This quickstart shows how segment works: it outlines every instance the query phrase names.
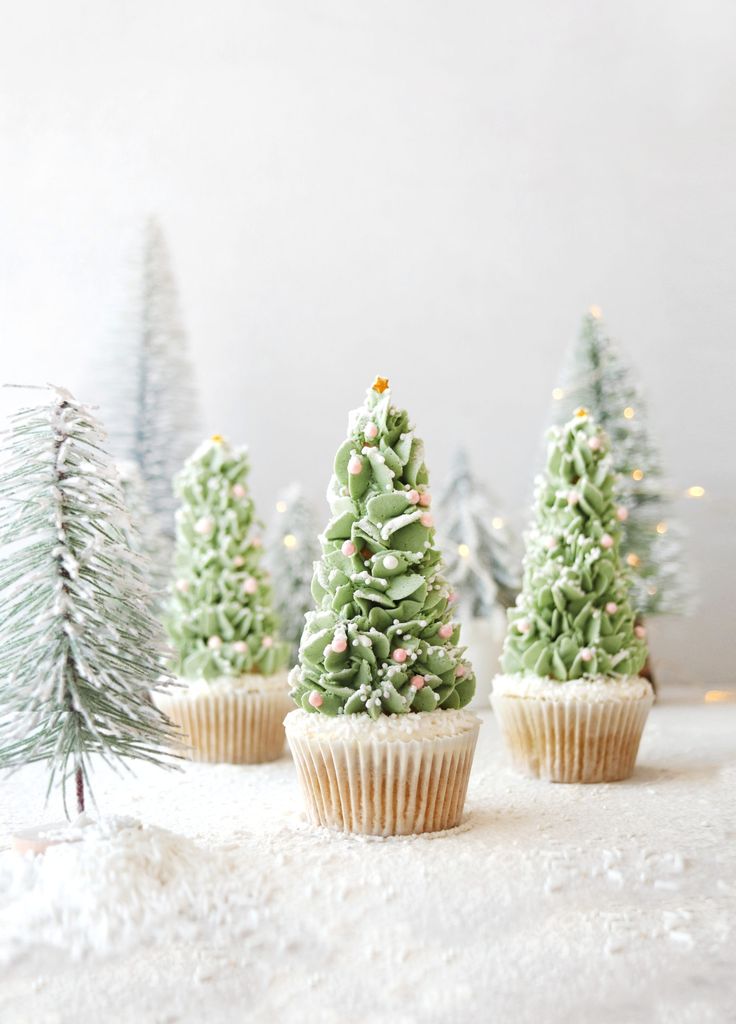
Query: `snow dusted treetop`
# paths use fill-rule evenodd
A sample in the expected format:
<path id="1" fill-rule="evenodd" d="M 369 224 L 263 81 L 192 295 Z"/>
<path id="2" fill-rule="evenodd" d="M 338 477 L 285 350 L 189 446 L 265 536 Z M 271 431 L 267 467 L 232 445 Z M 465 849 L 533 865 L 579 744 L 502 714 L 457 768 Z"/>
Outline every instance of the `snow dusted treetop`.
<path id="1" fill-rule="evenodd" d="M 145 581 L 146 566 L 128 545 L 131 527 L 115 470 L 104 449 L 104 434 L 89 409 L 62 388 L 51 388 L 49 403 L 16 411 L 4 443 L 0 477 L 0 766 L 10 768 L 47 760 L 50 769 L 49 792 L 56 781 L 65 789 L 69 777 L 76 777 L 77 809 L 82 811 L 92 755 L 98 754 L 111 763 L 133 757 L 164 765 L 160 745 L 172 743 L 173 731 L 149 699 L 149 690 L 167 682 L 161 671 L 163 639 L 160 627 L 150 612 L 151 596 Z"/>
<path id="2" fill-rule="evenodd" d="M 632 570 L 633 603 L 639 612 L 646 615 L 686 612 L 691 602 L 691 581 L 683 566 L 683 529 L 674 517 L 670 493 L 663 475 L 659 454 L 648 429 L 645 403 L 639 385 L 616 344 L 607 333 L 598 308 L 593 306 L 583 320 L 579 337 L 569 352 L 562 374 L 561 387 L 554 389 L 554 419 L 557 424 L 563 425 L 579 406 L 587 408 L 610 438 L 613 467 L 617 474 L 616 494 L 627 515 L 623 523 L 622 552 L 625 562 Z"/>
<path id="3" fill-rule="evenodd" d="M 173 539 L 175 502 L 172 479 L 195 445 L 199 435 L 199 419 L 193 373 L 188 354 L 186 335 L 182 325 L 178 295 L 163 230 L 156 219 L 150 219 L 146 226 L 139 290 L 134 310 L 121 343 L 113 396 L 110 401 L 110 433 L 115 456 L 136 462 L 144 480 L 152 510 L 166 536 Z"/>
<path id="4" fill-rule="evenodd" d="M 520 561 L 506 522 L 498 513 L 488 493 L 472 471 L 466 451 L 460 448 L 455 455 L 447 482 L 438 499 L 438 521 L 442 523 L 442 545 L 447 567 L 447 576 L 457 592 L 459 613 L 467 618 L 489 618 L 495 605 L 506 608 L 512 605 L 520 588 Z"/>

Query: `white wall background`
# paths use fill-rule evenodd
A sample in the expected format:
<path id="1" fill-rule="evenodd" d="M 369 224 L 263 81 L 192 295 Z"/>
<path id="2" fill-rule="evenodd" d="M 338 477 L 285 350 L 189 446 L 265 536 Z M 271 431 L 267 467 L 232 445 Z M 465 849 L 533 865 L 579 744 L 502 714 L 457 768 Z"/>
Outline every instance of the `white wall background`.
<path id="1" fill-rule="evenodd" d="M 370 0 L 100 0 L 30 0 L 3 5 L 0 44 L 0 318 L 3 380 L 64 383 L 94 402 L 98 362 L 114 344 L 141 222 L 149 210 L 159 213 L 172 245 L 208 428 L 251 444 L 256 492 L 266 513 L 280 484 L 296 477 L 320 500 L 347 415 L 377 371 L 388 376 L 426 440 L 435 483 L 459 438 L 469 442 L 478 468 L 521 520 L 561 355 L 587 305 L 597 303 L 637 364 L 649 393 L 652 421 L 675 486 L 704 485 L 707 499 L 681 503 L 703 596 L 697 617 L 658 629 L 655 649 L 664 676 L 718 686 L 733 682 L 736 467 L 734 463 L 734 250 L 736 203 L 736 6 L 732 0 L 516 0 Z"/>

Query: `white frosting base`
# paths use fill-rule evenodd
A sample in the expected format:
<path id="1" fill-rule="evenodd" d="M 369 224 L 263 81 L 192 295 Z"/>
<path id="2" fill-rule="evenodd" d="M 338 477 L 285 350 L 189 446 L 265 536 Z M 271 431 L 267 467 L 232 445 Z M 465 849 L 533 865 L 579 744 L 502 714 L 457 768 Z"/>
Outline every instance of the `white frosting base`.
<path id="1" fill-rule="evenodd" d="M 356 741 L 361 743 L 427 741 L 457 736 L 476 728 L 480 721 L 478 716 L 467 710 L 440 710 L 399 715 L 382 715 L 375 720 L 365 713 L 331 716 L 295 709 L 286 716 L 284 723 L 287 734 L 329 741 Z"/>
<path id="2" fill-rule="evenodd" d="M 234 677 L 221 677 L 211 680 L 197 679 L 193 680 L 178 678 L 175 685 L 157 692 L 180 698 L 196 700 L 208 696 L 215 695 L 219 696 L 234 693 L 288 693 L 288 673 L 284 671 L 267 676 L 252 673 Z"/>
<path id="3" fill-rule="evenodd" d="M 497 675 L 493 681 L 493 693 L 499 695 L 561 702 L 574 700 L 595 703 L 615 701 L 620 702 L 644 699 L 653 695 L 650 683 L 641 677 L 599 677 L 558 682 L 546 677 L 541 677 L 531 674 L 522 675 Z"/>

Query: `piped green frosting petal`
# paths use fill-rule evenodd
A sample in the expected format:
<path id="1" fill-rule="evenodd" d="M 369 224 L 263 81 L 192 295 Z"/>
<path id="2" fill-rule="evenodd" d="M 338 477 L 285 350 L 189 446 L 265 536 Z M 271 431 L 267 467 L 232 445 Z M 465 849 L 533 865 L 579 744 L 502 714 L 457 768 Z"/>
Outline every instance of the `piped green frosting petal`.
<path id="1" fill-rule="evenodd" d="M 562 681 L 588 677 L 637 675 L 646 660 L 646 645 L 629 599 L 629 579 L 620 557 L 620 524 L 614 496 L 615 477 L 610 458 L 608 439 L 583 408 L 565 426 L 550 430 L 546 472 L 538 481 L 535 499 L 535 519 L 527 537 L 523 587 L 516 604 L 508 613 L 509 625 L 502 658 L 505 673 L 530 673 Z"/>
<path id="2" fill-rule="evenodd" d="M 476 679 L 460 645 L 459 628 L 452 621 L 452 589 L 444 578 L 429 505 L 423 443 L 415 436 L 406 412 L 392 405 L 390 390 L 369 389 L 365 404 L 350 415 L 349 435 L 336 454 L 328 495 L 332 516 L 321 538 L 322 557 L 316 565 L 312 589 L 316 607 L 308 616 L 299 651 L 299 664 L 291 674 L 292 696 L 298 706 L 311 713 L 383 715 L 464 707 L 472 699 Z"/>

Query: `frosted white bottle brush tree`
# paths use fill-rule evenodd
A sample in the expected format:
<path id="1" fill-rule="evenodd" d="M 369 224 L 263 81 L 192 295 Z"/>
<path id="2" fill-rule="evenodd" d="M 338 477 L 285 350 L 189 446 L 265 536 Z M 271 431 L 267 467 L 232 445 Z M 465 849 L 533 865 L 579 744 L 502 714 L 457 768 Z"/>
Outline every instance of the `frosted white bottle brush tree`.
<path id="1" fill-rule="evenodd" d="M 105 451 L 105 436 L 90 410 L 62 388 L 50 388 L 47 402 L 15 412 L 4 440 L 0 474 L 0 768 L 17 768 L 37 761 L 49 764 L 48 792 L 59 782 L 67 809 L 66 785 L 73 780 L 78 813 L 83 811 L 92 760 L 96 757 L 118 765 L 132 758 L 163 765 L 168 763 L 160 748 L 174 739 L 170 726 L 151 701 L 149 691 L 167 682 L 161 671 L 163 636 L 152 611 L 146 564 L 130 547 L 130 524 L 116 470 Z"/>

